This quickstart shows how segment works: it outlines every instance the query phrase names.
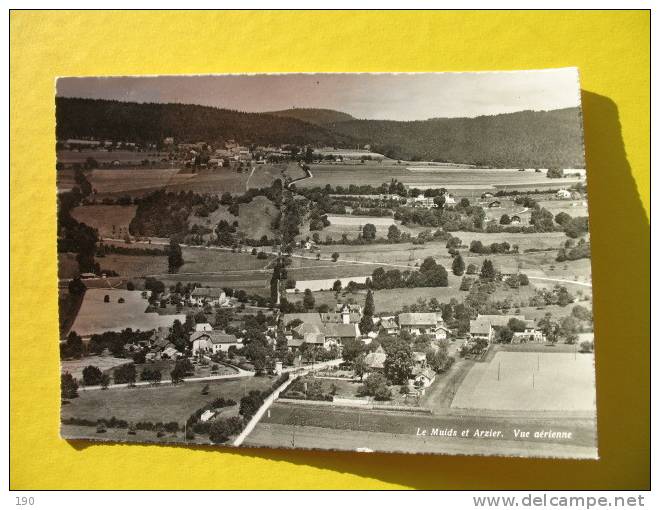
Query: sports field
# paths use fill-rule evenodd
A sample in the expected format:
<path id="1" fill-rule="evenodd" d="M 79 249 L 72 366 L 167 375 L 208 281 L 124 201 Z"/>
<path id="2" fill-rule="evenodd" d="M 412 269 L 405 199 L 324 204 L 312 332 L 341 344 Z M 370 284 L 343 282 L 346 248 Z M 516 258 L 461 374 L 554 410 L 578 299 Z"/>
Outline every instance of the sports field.
<path id="1" fill-rule="evenodd" d="M 503 411 L 509 410 L 520 411 L 595 411 L 595 377 L 594 358 L 592 354 L 569 353 L 507 352 L 499 351 L 490 362 L 477 363 L 473 366 L 456 393 L 451 407 L 463 409 L 483 409 Z"/>

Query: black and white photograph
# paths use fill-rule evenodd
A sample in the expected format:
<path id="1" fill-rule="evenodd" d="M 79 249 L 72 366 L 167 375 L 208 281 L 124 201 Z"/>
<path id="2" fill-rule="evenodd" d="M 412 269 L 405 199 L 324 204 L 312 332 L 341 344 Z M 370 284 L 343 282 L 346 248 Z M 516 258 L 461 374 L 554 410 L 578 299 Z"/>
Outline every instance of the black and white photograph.
<path id="1" fill-rule="evenodd" d="M 579 72 L 575 67 L 533 71 L 379 74 L 267 74 L 59 77 L 55 86 L 57 221 L 58 282 L 61 389 L 60 435 L 64 439 L 107 442 L 309 449 L 428 454 L 597 459 L 595 360 L 587 174 L 584 153 Z"/>

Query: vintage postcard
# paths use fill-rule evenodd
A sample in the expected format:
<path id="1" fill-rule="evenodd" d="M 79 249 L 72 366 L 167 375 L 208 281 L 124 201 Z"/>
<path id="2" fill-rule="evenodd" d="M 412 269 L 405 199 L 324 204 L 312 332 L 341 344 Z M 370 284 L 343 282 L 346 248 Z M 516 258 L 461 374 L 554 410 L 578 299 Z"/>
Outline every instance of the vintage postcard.
<path id="1" fill-rule="evenodd" d="M 578 69 L 513 72 L 378 74 L 294 74 L 59 78 L 56 93 L 56 126 L 62 438 L 100 441 L 536 457 L 598 458 L 589 222 Z"/>

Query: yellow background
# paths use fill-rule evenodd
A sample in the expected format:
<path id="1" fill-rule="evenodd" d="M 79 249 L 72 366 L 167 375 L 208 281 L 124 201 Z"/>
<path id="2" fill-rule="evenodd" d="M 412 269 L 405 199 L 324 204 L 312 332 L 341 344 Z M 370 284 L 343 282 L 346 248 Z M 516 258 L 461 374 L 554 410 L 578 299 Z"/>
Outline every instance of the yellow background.
<path id="1" fill-rule="evenodd" d="M 11 301 L 10 312 L 11 334 L 11 485 L 12 489 L 265 488 L 640 488 L 649 487 L 649 239 L 648 212 L 650 200 L 649 114 L 650 16 L 648 12 L 528 12 L 103 12 L 14 12 L 10 15 L 11 165 Z M 55 227 L 54 85 L 56 76 L 249 72 L 446 71 L 541 68 L 579 66 L 582 83 L 591 214 L 600 452 L 600 461 L 572 461 L 263 450 L 228 451 L 224 449 L 70 443 L 58 438 L 59 392 Z"/>

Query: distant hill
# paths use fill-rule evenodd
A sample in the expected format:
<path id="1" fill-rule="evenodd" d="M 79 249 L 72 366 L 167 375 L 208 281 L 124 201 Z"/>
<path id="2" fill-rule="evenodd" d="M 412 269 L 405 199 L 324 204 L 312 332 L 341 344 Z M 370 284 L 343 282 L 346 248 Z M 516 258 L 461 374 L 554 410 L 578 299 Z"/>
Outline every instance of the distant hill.
<path id="1" fill-rule="evenodd" d="M 159 142 L 170 135 L 178 142 L 216 142 L 233 139 L 243 144 L 288 144 L 343 147 L 370 144 L 372 149 L 393 159 L 412 160 L 431 160 L 496 167 L 584 168 L 581 114 L 579 108 L 535 112 L 529 111 L 472 118 L 437 118 L 421 121 L 358 120 L 345 113 L 321 109 L 295 109 L 266 113 L 248 113 L 195 105 L 140 103 L 70 98 L 56 98 L 57 139 L 88 137 L 140 142 Z"/>
<path id="2" fill-rule="evenodd" d="M 325 126 L 334 132 L 357 140 L 361 143 L 370 143 L 373 150 L 395 159 L 409 159 L 432 160 L 500 167 L 541 167 L 584 168 L 581 113 L 578 107 L 548 111 L 528 111 L 472 118 L 443 118 L 406 122 L 375 120 L 356 120 L 329 124 Z"/>
<path id="3" fill-rule="evenodd" d="M 294 118 L 309 123 L 323 126 L 324 125 L 332 123 L 356 120 L 354 117 L 346 113 L 334 110 L 328 109 L 302 108 L 295 108 L 291 109 L 277 111 L 267 112 L 266 113 L 280 117 Z"/>
<path id="4" fill-rule="evenodd" d="M 169 103 L 139 103 L 73 98 L 56 98 L 57 139 L 85 137 L 101 138 L 142 143 L 148 142 L 155 143 L 160 142 L 166 137 L 173 137 L 178 142 L 214 142 L 233 139 L 245 144 L 314 144 L 343 146 L 348 141 L 346 135 L 336 134 L 319 126 L 289 117 L 282 117 L 261 113 L 247 113 L 204 106 Z"/>

